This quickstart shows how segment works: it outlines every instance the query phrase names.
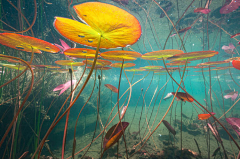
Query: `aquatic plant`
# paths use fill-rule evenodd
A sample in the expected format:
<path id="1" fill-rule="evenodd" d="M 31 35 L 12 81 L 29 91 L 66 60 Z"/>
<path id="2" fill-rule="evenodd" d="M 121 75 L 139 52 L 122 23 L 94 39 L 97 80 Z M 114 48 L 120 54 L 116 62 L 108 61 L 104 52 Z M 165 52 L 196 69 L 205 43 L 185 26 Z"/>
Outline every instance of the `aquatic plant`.
<path id="1" fill-rule="evenodd" d="M 0 45 L 0 125 L 1 129 L 0 154 L 3 158 L 104 158 L 112 157 L 119 158 L 211 158 L 231 158 L 240 156 L 240 148 L 236 139 L 239 134 L 238 117 L 239 91 L 239 27 L 239 9 L 238 1 L 226 0 L 225 4 L 209 0 L 170 1 L 124 0 L 112 0 L 101 2 L 56 1 L 52 2 L 45 1 L 19 1 L 15 2 L 8 0 L 0 3 Z M 52 22 L 56 32 L 51 28 Z M 67 61 L 66 56 L 72 59 Z"/>

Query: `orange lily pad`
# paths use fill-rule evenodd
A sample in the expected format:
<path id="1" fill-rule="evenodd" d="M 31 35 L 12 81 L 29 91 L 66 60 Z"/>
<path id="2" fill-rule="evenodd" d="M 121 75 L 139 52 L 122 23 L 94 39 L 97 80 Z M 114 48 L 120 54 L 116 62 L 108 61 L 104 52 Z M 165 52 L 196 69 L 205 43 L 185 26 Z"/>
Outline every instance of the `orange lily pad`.
<path id="1" fill-rule="evenodd" d="M 103 144 L 104 152 L 111 147 L 120 139 L 123 134 L 123 133 L 128 126 L 130 124 L 127 122 L 122 122 L 122 127 L 121 126 L 120 124 L 117 124 L 111 127 L 106 134 L 104 140 Z M 122 128 L 123 127 L 123 130 Z"/>
<path id="2" fill-rule="evenodd" d="M 95 66 L 102 66 L 111 65 L 112 63 L 112 62 L 105 60 L 103 60 L 97 59 Z M 85 65 L 87 62 L 87 65 L 92 65 L 93 63 L 93 61 L 89 60 L 86 61 L 87 60 L 82 61 Z"/>
<path id="3" fill-rule="evenodd" d="M 71 60 L 59 60 L 54 62 L 57 63 L 55 64 L 66 66 L 81 66 L 86 65 L 82 62 L 75 62 Z"/>
<path id="4" fill-rule="evenodd" d="M 0 60 L 9 60 L 11 58 L 1 57 L 0 56 Z"/>
<path id="5" fill-rule="evenodd" d="M 176 61 L 171 63 L 166 63 L 166 65 L 171 66 L 176 66 L 177 64 L 177 66 L 181 65 L 185 65 L 187 63 L 183 61 Z M 191 62 L 186 62 L 189 63 Z"/>
<path id="6" fill-rule="evenodd" d="M 158 50 L 160 51 L 155 51 L 147 53 L 143 55 L 142 54 L 142 59 L 149 60 L 162 60 L 162 58 L 166 59 L 173 56 L 174 55 L 184 53 L 182 50 Z"/>
<path id="7" fill-rule="evenodd" d="M 233 66 L 226 66 L 222 67 L 217 67 L 211 70 L 223 70 L 227 69 L 234 68 Z"/>
<path id="8" fill-rule="evenodd" d="M 94 69 L 99 70 L 106 70 L 113 69 L 111 67 L 97 66 L 95 66 Z M 88 66 L 85 68 L 90 69 L 92 68 Z"/>
<path id="9" fill-rule="evenodd" d="M 101 39 L 100 48 L 107 48 L 126 47 L 127 45 L 131 45 L 135 43 L 140 38 L 141 34 L 141 27 L 139 21 L 132 15 L 126 11 L 122 9 L 112 5 L 104 3 L 98 2 L 88 2 L 77 5 L 72 6 L 80 19 L 83 23 L 78 22 L 78 21 L 60 17 L 55 17 L 54 25 L 58 32 L 65 37 L 75 42 L 85 45 L 93 47 L 97 47 L 98 41 L 100 37 Z"/>
<path id="10" fill-rule="evenodd" d="M 240 57 L 232 57 L 234 58 L 230 58 L 223 61 L 233 62 L 231 61 L 235 60 L 238 60 Z"/>
<path id="11" fill-rule="evenodd" d="M 157 70 L 163 68 L 162 66 L 143 66 L 145 67 L 141 67 L 139 68 L 144 69 L 148 71 L 153 70 Z"/>
<path id="12" fill-rule="evenodd" d="M 220 64 L 229 63 L 228 61 L 210 61 L 212 62 L 207 62 L 198 64 L 197 66 L 208 65 L 208 66 L 211 65 L 216 65 Z"/>
<path id="13" fill-rule="evenodd" d="M 13 48 L 19 50 L 28 52 L 32 52 L 32 48 L 33 49 L 34 53 L 41 53 L 41 51 L 49 52 L 52 53 L 56 53 L 60 51 L 60 49 L 56 46 L 50 43 L 43 40 L 28 36 L 12 33 L 0 33 L 0 44 Z"/>
<path id="14" fill-rule="evenodd" d="M 68 49 L 64 51 L 64 53 L 65 55 L 77 58 L 94 59 L 96 51 L 96 50 L 89 49 L 83 48 L 71 48 L 73 49 Z"/>
<path id="15" fill-rule="evenodd" d="M 132 69 L 126 70 L 124 71 L 132 72 L 136 72 L 147 71 L 145 69 L 139 68 L 137 69 Z"/>
<path id="16" fill-rule="evenodd" d="M 124 63 L 123 66 L 123 68 L 132 67 L 136 65 L 137 64 L 131 63 Z M 110 65 L 111 67 L 120 68 L 122 67 L 122 63 L 115 63 Z"/>
<path id="17" fill-rule="evenodd" d="M 177 54 L 173 56 L 168 58 L 167 60 L 176 61 L 182 61 L 189 60 L 187 61 L 199 60 L 201 59 L 213 57 L 215 55 L 219 53 L 216 51 L 198 51 L 196 52 L 191 52 L 187 53 Z"/>
<path id="18" fill-rule="evenodd" d="M 48 70 L 52 72 L 63 73 L 68 73 L 69 71 L 69 69 L 55 69 L 57 70 L 52 69 L 50 70 Z M 78 70 L 73 70 L 73 72 L 76 72 Z"/>
<path id="19" fill-rule="evenodd" d="M 118 89 L 114 86 L 110 84 L 105 84 L 103 85 L 112 91 L 116 93 L 118 93 Z"/>
<path id="20" fill-rule="evenodd" d="M 117 50 L 119 51 L 111 51 L 105 52 L 100 54 L 101 57 L 105 59 L 117 61 L 129 61 L 136 60 L 136 58 L 143 56 L 140 53 L 132 51 L 125 51 L 119 50 L 121 51 Z"/>
<path id="21" fill-rule="evenodd" d="M 1 65 L 5 67 L 17 70 L 23 70 L 27 67 L 26 66 L 20 65 L 6 64 L 0 64 Z"/>

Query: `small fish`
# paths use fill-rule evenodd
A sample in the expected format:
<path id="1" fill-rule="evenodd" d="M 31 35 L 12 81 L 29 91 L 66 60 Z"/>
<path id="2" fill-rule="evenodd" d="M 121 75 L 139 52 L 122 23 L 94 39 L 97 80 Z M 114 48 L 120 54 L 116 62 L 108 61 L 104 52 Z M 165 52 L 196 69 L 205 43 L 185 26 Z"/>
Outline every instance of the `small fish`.
<path id="1" fill-rule="evenodd" d="M 163 99 L 165 100 L 171 97 L 173 94 L 171 92 L 167 94 Z"/>
<path id="2" fill-rule="evenodd" d="M 121 112 L 121 120 L 125 114 L 126 110 L 127 110 L 127 106 L 124 106 Z"/>
<path id="3" fill-rule="evenodd" d="M 205 120 L 210 118 L 212 116 L 209 114 L 198 114 L 198 120 Z M 215 115 L 215 113 L 213 112 L 210 113 L 213 115 Z"/>

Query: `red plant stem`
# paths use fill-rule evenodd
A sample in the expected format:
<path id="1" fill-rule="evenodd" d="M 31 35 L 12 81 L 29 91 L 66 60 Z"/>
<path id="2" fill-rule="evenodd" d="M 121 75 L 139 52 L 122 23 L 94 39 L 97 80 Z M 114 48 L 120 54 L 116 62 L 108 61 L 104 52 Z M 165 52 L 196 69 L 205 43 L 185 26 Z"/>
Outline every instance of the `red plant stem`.
<path id="1" fill-rule="evenodd" d="M 16 32 L 14 33 L 22 33 L 26 32 L 31 29 L 31 32 L 34 37 L 34 34 L 32 30 L 32 28 L 35 23 L 37 16 L 37 5 L 36 0 L 34 0 L 34 8 L 35 8 L 34 12 L 34 16 L 32 24 L 26 29 L 22 31 Z M 11 1 L 7 0 L 21 15 L 25 20 L 29 25 L 29 23 L 28 21 L 22 12 L 15 6 L 13 4 Z M 9 32 L 13 32 L 11 31 L 0 29 L 0 31 Z"/>
<path id="2" fill-rule="evenodd" d="M 63 141 L 62 148 L 62 159 L 64 159 L 64 154 L 66 142 L 67 130 L 69 118 L 70 110 L 69 110 L 67 114 L 66 119 L 64 131 Z M 72 96 L 71 94 L 71 99 L 70 104 L 71 104 L 73 99 L 74 93 L 75 92 L 72 92 L 72 72 L 70 72 L 71 80 L 71 92 Z"/>
<path id="3" fill-rule="evenodd" d="M 171 78 L 184 92 L 189 96 L 197 103 L 206 111 L 218 122 L 227 133 L 231 139 L 232 139 L 239 150 L 240 150 L 240 148 L 238 144 L 234 139 L 230 133 L 228 131 L 218 119 L 209 111 L 200 103 L 192 96 L 180 85 L 177 83 L 177 82 L 172 76 L 169 72 L 167 68 L 166 67 L 165 61 L 163 58 L 163 62 L 167 71 L 167 72 Z"/>
<path id="4" fill-rule="evenodd" d="M 31 67 L 28 63 L 28 62 L 25 61 L 19 58 L 11 56 L 4 55 L 0 54 L 0 57 L 12 58 L 18 60 L 19 60 L 24 63 L 25 63 L 28 68 L 30 69 L 32 75 L 30 87 L 28 93 L 24 99 L 15 116 L 14 116 L 12 121 L 8 127 L 8 128 L 5 132 L 5 133 L 0 142 L 0 148 L 6 138 L 14 123 L 19 114 L 28 98 L 30 94 L 33 87 L 34 79 L 34 75 L 33 71 Z"/>
<path id="5" fill-rule="evenodd" d="M 65 104 L 66 104 L 66 100 L 60 109 L 54 120 L 54 121 L 51 125 L 41 142 L 37 149 L 35 151 L 33 155 L 32 154 L 32 159 L 34 158 L 38 150 L 39 150 L 38 158 L 40 158 L 41 151 L 44 145 L 45 141 L 49 135 L 50 133 L 57 124 L 66 114 L 71 108 L 75 103 L 81 94 L 88 82 L 91 76 L 97 60 L 97 57 L 99 50 L 101 39 L 101 34 L 99 37 L 98 45 L 96 51 L 95 57 L 93 63 L 93 64 L 89 73 L 86 79 L 86 80 L 78 94 L 74 100 L 66 110 L 59 118 L 57 121 L 57 117 L 59 116 L 60 112 Z"/>

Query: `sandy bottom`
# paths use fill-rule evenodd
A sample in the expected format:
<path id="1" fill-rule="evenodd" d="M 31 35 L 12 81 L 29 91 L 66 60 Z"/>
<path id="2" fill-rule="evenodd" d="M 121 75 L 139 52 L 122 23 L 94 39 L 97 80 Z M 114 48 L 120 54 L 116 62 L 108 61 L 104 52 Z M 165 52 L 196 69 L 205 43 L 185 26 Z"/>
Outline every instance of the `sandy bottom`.
<path id="1" fill-rule="evenodd" d="M 197 120 L 197 115 L 196 110 L 200 113 L 200 108 L 193 109 L 192 105 L 188 103 L 183 103 L 182 132 L 182 155 L 181 152 L 181 105 L 179 101 L 177 107 L 176 106 L 177 102 L 174 102 L 173 106 L 165 118 L 165 120 L 169 122 L 176 131 L 176 135 L 174 136 L 170 133 L 163 123 L 157 128 L 150 138 L 148 133 L 153 131 L 167 110 L 169 105 L 161 105 L 158 112 L 158 105 L 155 106 L 152 112 L 153 107 L 151 106 L 148 111 L 148 106 L 143 106 L 143 112 L 141 113 L 142 109 L 142 105 L 138 106 L 135 113 L 135 106 L 130 106 L 127 111 L 123 120 L 130 123 L 125 132 L 125 139 L 127 148 L 125 147 L 125 143 L 122 137 L 119 141 L 119 148 L 117 149 L 117 143 L 104 153 L 103 158 L 116 158 L 117 150 L 120 158 L 126 158 L 126 148 L 130 157 L 133 158 L 180 158 L 181 154 L 183 158 L 199 158 L 201 152 L 202 158 L 208 158 L 208 146 L 210 146 L 210 156 L 212 156 L 215 150 L 219 147 L 221 152 L 217 151 L 216 158 L 224 157 L 222 146 L 217 141 L 210 130 L 204 129 L 206 125 L 207 121 Z M 82 129 L 83 133 L 80 137 L 77 132 L 76 141 L 76 152 L 79 151 L 91 142 L 95 131 L 87 131 L 90 130 L 95 130 L 96 115 L 93 114 L 86 117 L 84 121 L 80 120 L 77 127 Z M 221 136 L 223 144 L 229 158 L 233 158 L 238 152 L 236 145 L 230 139 L 226 132 L 219 125 L 218 127 L 220 136 Z M 101 152 L 102 134 L 97 140 L 92 143 L 90 148 L 85 156 L 89 156 L 92 158 L 100 158 Z M 73 137 L 72 133 L 74 130 L 75 120 L 69 122 L 69 134 L 66 145 L 65 158 L 70 157 L 72 153 Z M 108 111 L 100 112 L 100 117 L 104 125 L 106 123 L 110 110 Z M 55 156 L 60 158 L 61 154 L 61 140 L 53 152 Z M 225 121 L 223 118 L 223 122 L 236 140 L 237 140 L 237 135 Z M 119 121 L 117 116 L 110 125 L 107 130 Z M 98 124 L 95 137 L 100 134 L 100 127 Z M 80 158 L 87 149 L 75 156 L 75 158 Z M 140 151 L 137 151 L 146 140 L 148 136 L 148 140 L 144 145 Z M 215 108 L 215 112 L 219 112 L 220 115 L 222 111 Z M 198 142 L 199 150 L 194 140 L 194 139 Z M 59 132 L 54 130 L 53 136 L 55 132 L 57 136 Z M 172 112 L 172 117 L 170 122 L 170 115 Z M 231 117 L 231 112 L 227 115 Z M 113 113 L 117 113 L 116 109 Z M 217 117 L 222 116 L 216 114 Z M 148 123 L 145 121 L 147 117 Z M 236 113 L 238 109 L 233 112 Z M 209 145 L 206 143 L 210 141 Z M 175 107 L 176 109 L 176 116 L 175 113 Z M 150 116 L 151 118 L 149 123 Z"/>

